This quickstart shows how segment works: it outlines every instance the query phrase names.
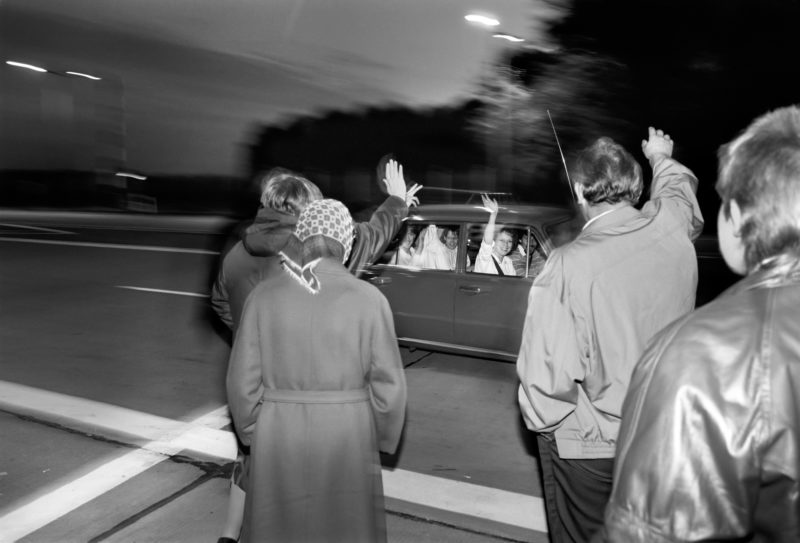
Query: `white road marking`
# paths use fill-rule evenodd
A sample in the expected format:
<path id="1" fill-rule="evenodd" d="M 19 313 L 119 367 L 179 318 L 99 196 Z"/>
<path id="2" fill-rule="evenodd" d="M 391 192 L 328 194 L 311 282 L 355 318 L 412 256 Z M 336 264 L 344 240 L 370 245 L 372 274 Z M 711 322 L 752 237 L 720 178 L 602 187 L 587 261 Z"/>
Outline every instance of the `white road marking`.
<path id="1" fill-rule="evenodd" d="M 37 530 L 118 486 L 185 449 L 187 445 L 204 448 L 203 452 L 232 459 L 236 457 L 236 443 L 231 433 L 201 426 L 206 422 L 222 423 L 221 411 L 228 411 L 226 406 L 219 407 L 191 422 L 183 423 L 110 405 L 12 383 L 0 381 L 0 406 L 9 411 L 22 411 L 39 416 L 44 415 L 63 424 L 69 421 L 110 430 L 109 424 L 124 424 L 124 432 L 132 434 L 140 429 L 146 438 L 154 434 L 159 437 L 140 448 L 120 456 L 77 479 L 15 509 L 0 517 L 0 542 L 13 542 Z M 208 439 L 207 432 L 217 432 L 224 443 L 205 448 L 214 441 Z M 34 402 L 44 402 L 37 407 Z"/>
<path id="2" fill-rule="evenodd" d="M 126 289 L 138 291 L 157 293 L 179 295 L 186 296 L 206 298 L 210 296 L 208 294 L 196 293 L 184 291 L 179 291 L 160 289 L 130 286 L 117 285 L 116 288 Z"/>
<path id="3" fill-rule="evenodd" d="M 219 429 L 231 423 L 224 405 L 190 422 L 178 421 L 112 405 L 0 380 L 0 408 L 10 412 L 22 413 L 78 429 L 90 427 L 94 433 L 121 440 L 131 437 L 150 440 L 139 449 L 114 460 L 86 475 L 0 517 L 0 541 L 13 541 L 34 531 L 132 478 L 174 454 L 186 450 L 232 461 L 236 455 L 236 441 L 232 432 Z M 544 502 L 541 498 L 398 469 L 390 470 L 383 469 L 384 494 L 388 497 L 460 514 L 482 518 L 540 532 L 547 532 Z"/>
<path id="4" fill-rule="evenodd" d="M 200 249 L 195 249 L 175 247 L 152 246 L 144 245 L 122 244 L 87 242 L 76 242 L 52 240 L 47 240 L 27 238 L 8 238 L 0 237 L 0 241 L 5 242 L 12 242 L 42 244 L 86 247 L 95 248 L 118 249 L 161 252 L 182 253 L 197 254 L 218 255 L 220 251 L 215 251 Z"/>
<path id="5" fill-rule="evenodd" d="M 22 229 L 35 230 L 49 233 L 64 234 L 74 235 L 74 232 L 43 227 L 39 227 L 27 225 L 14 224 L 8 223 L 0 223 L 0 226 L 18 229 Z"/>
<path id="6" fill-rule="evenodd" d="M 405 470 L 383 470 L 384 494 L 389 497 L 442 510 L 489 520 L 540 532 L 547 532 L 546 514 L 543 499 L 541 498 L 464 482 L 436 477 Z"/>

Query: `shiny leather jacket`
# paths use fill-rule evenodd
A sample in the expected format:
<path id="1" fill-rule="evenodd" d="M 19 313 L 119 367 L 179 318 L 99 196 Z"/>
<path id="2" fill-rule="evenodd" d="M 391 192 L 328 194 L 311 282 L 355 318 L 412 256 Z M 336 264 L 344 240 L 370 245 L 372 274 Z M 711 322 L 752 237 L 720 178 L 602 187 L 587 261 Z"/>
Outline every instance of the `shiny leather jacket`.
<path id="1" fill-rule="evenodd" d="M 798 484 L 800 464 L 800 256 L 784 255 L 760 267 L 709 304 L 669 326 L 652 341 L 636 368 L 624 406 L 612 496 L 606 512 L 604 529 L 594 541 L 641 542 L 726 540 L 800 542 L 800 498 Z"/>

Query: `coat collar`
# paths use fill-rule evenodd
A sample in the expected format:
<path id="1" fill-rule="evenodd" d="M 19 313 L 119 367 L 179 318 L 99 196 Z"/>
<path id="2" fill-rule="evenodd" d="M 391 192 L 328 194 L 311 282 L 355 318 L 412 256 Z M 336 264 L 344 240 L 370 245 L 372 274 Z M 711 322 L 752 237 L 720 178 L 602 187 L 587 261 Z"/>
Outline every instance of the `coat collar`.
<path id="1" fill-rule="evenodd" d="M 800 256 L 788 254 L 783 254 L 766 260 L 757 268 L 727 290 L 724 294 L 734 294 L 753 289 L 760 288 L 768 288 L 791 284 L 800 284 Z"/>
<path id="2" fill-rule="evenodd" d="M 587 223 L 584 227 L 580 235 L 588 235 L 595 232 L 599 232 L 626 223 L 632 219 L 639 216 L 641 212 L 632 206 L 628 205 L 616 209 L 597 217 L 592 221 Z"/>

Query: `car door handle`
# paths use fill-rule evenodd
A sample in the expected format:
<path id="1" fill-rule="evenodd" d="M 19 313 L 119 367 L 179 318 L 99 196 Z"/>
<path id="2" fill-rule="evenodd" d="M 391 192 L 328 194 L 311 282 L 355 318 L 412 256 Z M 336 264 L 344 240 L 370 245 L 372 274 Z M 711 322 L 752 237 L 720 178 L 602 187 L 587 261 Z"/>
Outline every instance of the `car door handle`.
<path id="1" fill-rule="evenodd" d="M 459 291 L 460 291 L 466 294 L 472 295 L 476 295 L 481 293 L 482 292 L 480 287 L 476 286 L 459 286 Z"/>
<path id="2" fill-rule="evenodd" d="M 373 277 L 368 280 L 369 282 L 375 285 L 382 285 L 391 283 L 391 278 L 387 277 L 375 276 L 377 277 Z"/>

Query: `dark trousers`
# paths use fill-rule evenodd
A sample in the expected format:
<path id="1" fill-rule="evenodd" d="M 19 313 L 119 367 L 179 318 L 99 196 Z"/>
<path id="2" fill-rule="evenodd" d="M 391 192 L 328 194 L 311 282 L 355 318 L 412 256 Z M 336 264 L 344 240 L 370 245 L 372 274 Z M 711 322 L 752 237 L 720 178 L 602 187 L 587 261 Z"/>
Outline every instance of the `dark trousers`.
<path id="1" fill-rule="evenodd" d="M 537 439 L 543 476 L 542 481 L 551 543 L 588 542 L 594 533 L 602 527 L 604 511 L 611 494 L 614 459 L 563 459 L 559 457 L 555 437 L 551 434 L 538 434 Z"/>

